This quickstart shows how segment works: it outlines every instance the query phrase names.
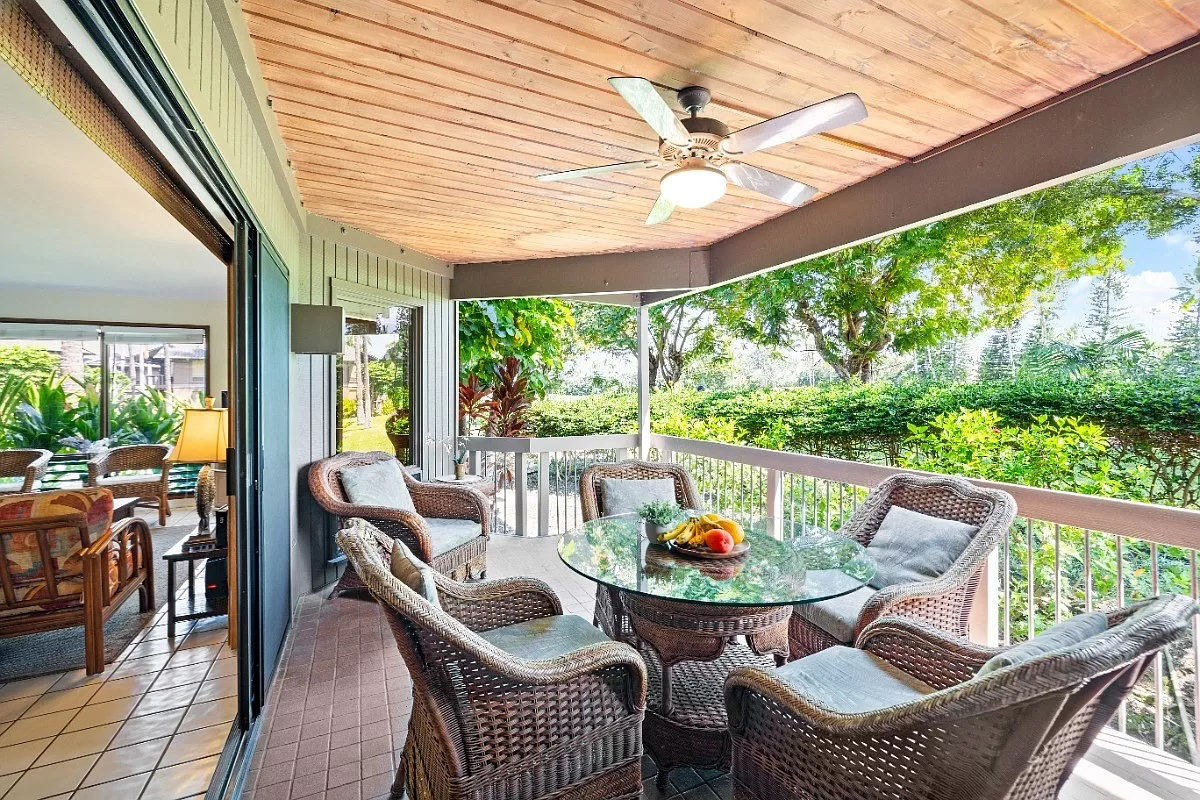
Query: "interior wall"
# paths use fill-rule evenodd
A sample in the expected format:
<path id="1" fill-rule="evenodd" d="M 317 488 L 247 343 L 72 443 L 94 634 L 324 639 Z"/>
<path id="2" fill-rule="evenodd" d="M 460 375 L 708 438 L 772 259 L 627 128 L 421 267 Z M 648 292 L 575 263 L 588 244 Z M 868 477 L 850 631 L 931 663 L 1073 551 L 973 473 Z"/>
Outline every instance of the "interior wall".
<path id="1" fill-rule="evenodd" d="M 452 274 L 448 267 L 421 254 L 308 214 L 300 207 L 297 192 L 240 9 L 234 0 L 130 0 L 243 192 L 288 271 L 292 302 L 329 303 L 331 277 L 424 299 L 422 405 L 426 439 L 421 450 L 421 466 L 432 475 L 449 471 L 449 457 L 443 442 L 454 434 L 456 339 L 449 285 Z M 301 355 L 292 357 L 291 398 L 285 403 L 290 409 L 292 436 L 290 444 L 293 471 L 291 537 L 293 595 L 302 594 L 332 581 L 341 568 L 326 564 L 324 539 L 331 521 L 315 507 L 307 488 L 307 465 L 330 454 L 332 380 L 331 357 Z"/>
<path id="2" fill-rule="evenodd" d="M 208 349 L 209 357 L 209 393 L 216 398 L 229 384 L 227 308 L 224 300 L 207 300 L 190 297 L 150 296 L 131 297 L 118 291 L 111 292 L 53 289 L 29 289 L 22 287 L 5 287 L 0 294 L 0 317 L 19 319 L 50 319 L 68 321 L 78 320 L 116 323 L 120 322 L 209 327 Z"/>
<path id="3" fill-rule="evenodd" d="M 454 440 L 454 398 L 456 351 L 453 302 L 449 298 L 450 275 L 431 272 L 413 265 L 403 249 L 355 231 L 348 236 L 339 235 L 345 228 L 313 216 L 309 222 L 320 231 L 307 234 L 301 241 L 301 262 L 292 275 L 292 302 L 327 306 L 332 300 L 332 279 L 418 299 L 422 302 L 420 410 L 425 439 L 418 448 L 418 464 L 428 476 L 450 472 L 449 455 L 444 443 Z M 326 544 L 331 522 L 311 497 L 307 487 L 308 465 L 332 454 L 334 374 L 334 356 L 294 354 L 292 376 L 293 416 L 291 450 L 296 482 L 293 495 L 293 592 L 300 595 L 336 580 L 343 566 L 329 563 Z"/>

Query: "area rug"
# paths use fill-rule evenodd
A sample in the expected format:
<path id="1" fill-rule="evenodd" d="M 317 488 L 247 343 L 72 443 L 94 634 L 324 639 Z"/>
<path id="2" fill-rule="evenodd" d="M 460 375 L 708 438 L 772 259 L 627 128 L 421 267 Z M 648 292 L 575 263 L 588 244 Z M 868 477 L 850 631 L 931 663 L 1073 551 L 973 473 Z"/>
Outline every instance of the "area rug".
<path id="1" fill-rule="evenodd" d="M 84 630 L 82 626 L 67 628 L 0 639 L 0 682 L 74 669 L 85 666 Z M 105 624 L 105 663 L 111 663 L 153 618 L 155 612 L 139 613 L 138 595 L 135 591 Z M 190 533 L 194 526 L 151 527 L 155 558 L 154 569 L 156 611 L 166 605 L 167 597 L 167 564 L 161 560 L 161 554 Z M 186 569 L 178 575 L 186 581 Z"/>

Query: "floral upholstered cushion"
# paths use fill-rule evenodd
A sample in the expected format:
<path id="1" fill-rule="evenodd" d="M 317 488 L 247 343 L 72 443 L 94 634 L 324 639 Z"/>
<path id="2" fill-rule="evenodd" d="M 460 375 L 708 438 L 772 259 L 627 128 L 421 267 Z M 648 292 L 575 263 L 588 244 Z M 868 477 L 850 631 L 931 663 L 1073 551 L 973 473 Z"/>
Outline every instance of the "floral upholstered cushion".
<path id="1" fill-rule="evenodd" d="M 106 532 L 112 523 L 112 494 L 108 490 L 91 488 L 0 497 L 0 521 L 5 527 L 0 536 L 6 560 L 4 567 L 12 581 L 15 602 L 46 600 L 39 606 L 48 611 L 80 603 L 83 582 L 82 550 Z M 22 521 L 39 522 L 48 519 L 62 519 L 62 526 L 49 529 L 40 535 L 32 524 L 27 531 L 14 524 Z M 8 608 L 4 597 L 0 594 L 0 615 L 23 613 L 29 608 Z M 56 588 L 56 597 L 51 596 L 51 574 Z M 110 574 L 115 574 L 115 563 L 110 569 Z M 51 561 L 46 564 L 46 553 Z"/>

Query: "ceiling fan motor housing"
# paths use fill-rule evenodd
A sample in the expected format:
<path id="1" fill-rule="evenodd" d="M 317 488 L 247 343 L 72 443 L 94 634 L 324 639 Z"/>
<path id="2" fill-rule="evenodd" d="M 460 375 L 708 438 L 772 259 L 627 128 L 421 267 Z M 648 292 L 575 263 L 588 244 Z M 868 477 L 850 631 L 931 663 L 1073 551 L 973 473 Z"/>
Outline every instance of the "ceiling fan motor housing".
<path id="1" fill-rule="evenodd" d="M 726 160 L 723 153 L 719 148 L 719 144 L 729 132 L 728 127 L 719 120 L 705 117 L 690 117 L 681 119 L 682 124 L 691 136 L 692 143 L 691 147 L 680 147 L 665 141 L 660 142 L 659 152 L 661 157 L 668 162 L 675 162 L 690 158 L 699 158 L 719 162 Z"/>

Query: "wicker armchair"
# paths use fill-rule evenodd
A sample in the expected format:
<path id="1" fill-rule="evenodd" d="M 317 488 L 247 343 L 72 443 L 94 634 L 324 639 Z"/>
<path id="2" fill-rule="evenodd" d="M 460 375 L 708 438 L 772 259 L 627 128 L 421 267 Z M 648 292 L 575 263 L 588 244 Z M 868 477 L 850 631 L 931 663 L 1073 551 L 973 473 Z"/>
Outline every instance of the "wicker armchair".
<path id="1" fill-rule="evenodd" d="M 159 513 L 159 525 L 163 526 L 171 512 L 168 498 L 169 464 L 166 458 L 171 449 L 166 445 L 150 444 L 122 446 L 108 449 L 88 461 L 88 486 L 109 489 L 115 498 L 138 498 L 136 505 L 157 508 Z M 157 474 L 147 474 L 146 470 L 158 470 Z M 136 474 L 119 474 L 131 472 Z"/>
<path id="2" fill-rule="evenodd" d="M 580 477 L 580 501 L 582 518 L 586 522 L 604 516 L 604 501 L 601 481 L 606 478 L 635 480 L 649 480 L 669 478 L 675 482 L 675 500 L 683 508 L 700 508 L 701 502 L 693 481 L 686 469 L 679 464 L 624 460 L 616 463 L 598 463 L 585 468 Z M 594 622 L 612 638 L 623 641 L 631 641 L 633 633 L 618 590 L 597 583 L 595 599 Z"/>
<path id="3" fill-rule="evenodd" d="M 639 655 L 627 645 L 610 641 L 579 617 L 562 616 L 560 601 L 545 583 L 521 577 L 466 585 L 436 574 L 439 609 L 394 577 L 388 567 L 392 539 L 361 519 L 338 533 L 338 543 L 385 613 L 413 682 L 413 708 L 403 754 L 390 796 L 415 800 L 497 800 L 639 798 L 641 779 L 641 729 L 646 703 L 646 669 Z"/>
<path id="4" fill-rule="evenodd" d="M 0 585 L 0 638 L 83 625 L 85 645 L 85 667 L 87 675 L 103 672 L 105 661 L 104 624 L 134 592 L 138 592 L 141 612 L 154 610 L 153 556 L 150 529 L 144 520 L 133 516 L 112 524 L 113 496 L 106 488 L 41 492 L 0 497 Z"/>
<path id="5" fill-rule="evenodd" d="M 885 615 L 897 615 L 923 621 L 954 635 L 966 635 L 972 602 L 988 555 L 1008 532 L 1016 513 L 1016 502 L 1005 492 L 977 487 L 961 478 L 897 474 L 881 482 L 839 531 L 866 545 L 870 544 L 886 514 L 894 505 L 927 515 L 979 526 L 970 544 L 944 574 L 932 580 L 889 586 L 875 592 L 861 610 L 850 641 L 875 619 Z M 802 615 L 807 609 L 799 606 L 791 618 L 789 635 L 791 658 L 796 659 L 835 645 L 845 643 Z"/>
<path id="6" fill-rule="evenodd" d="M 1187 634 L 1197 605 L 1185 597 L 1166 596 L 1108 614 L 1108 631 L 976 678 L 979 668 L 999 650 L 978 646 L 919 622 L 891 616 L 875 621 L 856 640 L 861 650 L 839 646 L 773 671 L 736 667 L 725 681 L 725 696 L 732 739 L 733 796 L 739 800 L 774 800 L 823 798 L 941 800 L 1052 800 L 1129 690 L 1163 648 Z M 859 662 L 855 678 L 830 681 L 829 661 L 834 655 Z"/>
<path id="7" fill-rule="evenodd" d="M 0 478 L 13 478 L 20 479 L 21 483 L 16 483 L 0 485 L 0 493 L 29 493 L 37 490 L 40 480 L 44 475 L 52 453 L 42 449 L 16 449 L 0 451 Z"/>
<path id="8" fill-rule="evenodd" d="M 418 513 L 377 507 L 354 505 L 347 500 L 340 478 L 341 470 L 393 459 L 393 455 L 382 452 L 346 452 L 315 462 L 310 469 L 308 479 L 311 493 L 321 508 L 345 522 L 353 518 L 366 519 L 389 536 L 403 540 L 412 551 L 437 571 L 460 580 L 486 577 L 486 549 L 490 526 L 491 509 L 486 497 L 476 489 L 462 486 L 418 482 L 405 471 L 405 481 Z M 478 535 L 460 544 L 454 544 L 454 539 L 443 539 L 431 525 L 440 520 L 469 520 L 479 524 Z M 366 588 L 349 566 L 335 589 L 335 593 Z"/>

